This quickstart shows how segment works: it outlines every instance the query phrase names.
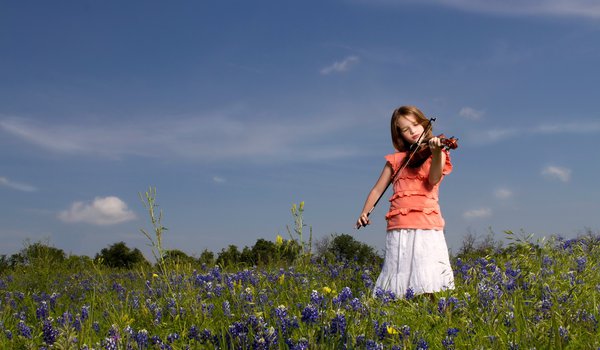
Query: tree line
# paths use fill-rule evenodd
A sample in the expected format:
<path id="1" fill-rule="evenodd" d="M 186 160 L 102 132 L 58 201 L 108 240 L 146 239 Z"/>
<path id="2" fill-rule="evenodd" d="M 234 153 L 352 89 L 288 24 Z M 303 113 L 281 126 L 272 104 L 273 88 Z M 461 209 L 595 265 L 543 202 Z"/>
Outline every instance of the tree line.
<path id="1" fill-rule="evenodd" d="M 0 255 L 0 273 L 20 267 L 37 266 L 63 266 L 74 268 L 95 264 L 117 269 L 130 269 L 138 266 L 151 267 L 152 265 L 138 248 L 129 248 L 125 242 L 121 241 L 112 244 L 102 249 L 93 258 L 83 255 L 68 255 L 61 249 L 52 246 L 46 242 L 26 243 L 24 248 L 18 252 L 11 255 Z M 292 264 L 302 252 L 302 246 L 295 240 L 284 240 L 279 237 L 276 242 L 260 238 L 252 247 L 245 247 L 241 250 L 235 245 L 230 245 L 216 254 L 206 248 L 197 256 L 191 256 L 178 249 L 165 250 L 162 258 L 164 262 L 171 264 L 184 264 L 194 267 L 218 265 L 224 267 L 240 267 L 265 266 L 275 264 Z M 333 261 L 347 260 L 362 263 L 382 262 L 382 258 L 373 247 L 356 240 L 348 234 L 333 234 L 316 242 L 311 258 Z"/>

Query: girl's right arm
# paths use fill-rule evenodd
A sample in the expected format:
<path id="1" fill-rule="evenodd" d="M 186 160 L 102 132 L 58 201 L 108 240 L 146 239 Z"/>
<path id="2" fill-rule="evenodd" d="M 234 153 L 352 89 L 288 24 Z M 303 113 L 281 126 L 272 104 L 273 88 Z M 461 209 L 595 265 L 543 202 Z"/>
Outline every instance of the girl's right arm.
<path id="1" fill-rule="evenodd" d="M 383 169 L 379 178 L 374 186 L 368 195 L 361 213 L 357 221 L 356 226 L 358 228 L 370 224 L 370 221 L 368 217 L 369 211 L 373 208 L 375 204 L 387 187 L 391 179 L 393 171 L 391 165 L 387 162 Z"/>

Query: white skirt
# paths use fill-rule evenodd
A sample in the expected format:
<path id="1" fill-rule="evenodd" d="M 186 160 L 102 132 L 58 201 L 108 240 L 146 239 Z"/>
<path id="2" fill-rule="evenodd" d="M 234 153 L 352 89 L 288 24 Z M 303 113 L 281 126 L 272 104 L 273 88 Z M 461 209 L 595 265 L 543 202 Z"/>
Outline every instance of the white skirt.
<path id="1" fill-rule="evenodd" d="M 447 289 L 454 289 L 454 275 L 450 264 L 448 250 L 443 231 L 439 230 L 406 229 L 388 231 L 386 238 L 386 250 L 384 264 L 375 286 L 387 291 L 395 292 L 397 298 L 404 298 L 408 289 L 412 289 L 414 294 L 432 293 Z"/>

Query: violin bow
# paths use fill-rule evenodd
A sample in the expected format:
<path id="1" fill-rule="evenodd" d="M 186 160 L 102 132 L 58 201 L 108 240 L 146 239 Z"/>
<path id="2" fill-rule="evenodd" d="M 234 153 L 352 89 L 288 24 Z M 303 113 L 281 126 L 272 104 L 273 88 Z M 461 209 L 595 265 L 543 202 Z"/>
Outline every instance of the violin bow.
<path id="1" fill-rule="evenodd" d="M 432 123 L 436 121 L 436 118 L 430 118 L 427 126 L 413 145 L 411 145 L 411 151 L 408 156 L 405 160 L 402 165 L 396 172 L 392 174 L 390 182 L 389 181 L 385 188 L 382 192 L 376 201 L 373 206 L 367 213 L 367 219 L 371 213 L 372 213 L 379 202 L 389 187 L 394 181 L 396 177 L 400 175 L 401 173 L 406 167 L 410 162 L 410 161 L 414 155 L 419 149 L 420 144 L 423 137 L 426 133 L 432 129 Z M 357 225 L 355 229 L 360 229 L 363 225 Z"/>

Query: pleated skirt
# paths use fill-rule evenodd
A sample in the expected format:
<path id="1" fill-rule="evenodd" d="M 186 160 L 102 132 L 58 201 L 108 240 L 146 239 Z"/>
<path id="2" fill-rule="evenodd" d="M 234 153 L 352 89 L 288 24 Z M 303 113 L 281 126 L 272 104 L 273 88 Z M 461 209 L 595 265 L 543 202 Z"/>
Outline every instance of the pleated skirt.
<path id="1" fill-rule="evenodd" d="M 386 248 L 384 264 L 375 286 L 387 291 L 395 292 L 397 298 L 404 298 L 409 287 L 415 295 L 426 293 L 432 293 L 448 289 L 454 289 L 454 275 L 450 264 L 448 250 L 443 230 L 404 229 L 387 231 L 386 240 Z"/>

